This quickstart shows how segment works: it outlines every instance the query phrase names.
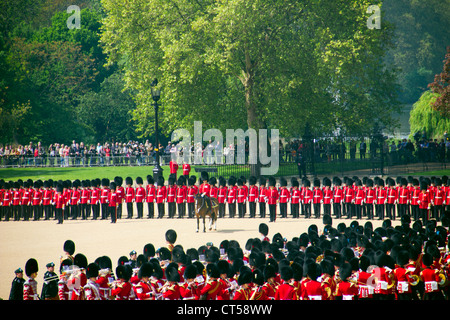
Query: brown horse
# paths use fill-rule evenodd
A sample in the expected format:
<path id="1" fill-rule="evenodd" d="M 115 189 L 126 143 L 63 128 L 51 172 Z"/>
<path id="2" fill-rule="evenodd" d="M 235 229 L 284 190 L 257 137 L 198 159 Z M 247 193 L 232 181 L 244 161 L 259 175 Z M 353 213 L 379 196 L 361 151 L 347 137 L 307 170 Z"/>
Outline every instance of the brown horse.
<path id="1" fill-rule="evenodd" d="M 206 232 L 205 219 L 206 215 L 210 217 L 209 230 L 212 230 L 212 225 L 214 222 L 214 230 L 218 229 L 216 225 L 217 223 L 218 211 L 218 200 L 215 198 L 210 198 L 211 202 L 210 204 L 211 208 L 208 208 L 207 203 L 208 200 L 199 194 L 195 195 L 195 205 L 196 203 L 195 212 L 197 220 L 197 228 L 196 232 L 200 231 L 199 230 L 199 222 L 200 218 L 204 218 L 203 219 L 204 232 Z"/>

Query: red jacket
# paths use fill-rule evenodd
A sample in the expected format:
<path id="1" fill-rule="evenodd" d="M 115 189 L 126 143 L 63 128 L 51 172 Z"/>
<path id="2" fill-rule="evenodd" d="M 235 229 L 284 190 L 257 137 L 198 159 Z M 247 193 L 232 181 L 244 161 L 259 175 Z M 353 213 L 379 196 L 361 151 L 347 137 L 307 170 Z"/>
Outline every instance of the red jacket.
<path id="1" fill-rule="evenodd" d="M 72 190 L 70 194 L 70 199 L 69 204 L 72 205 L 76 205 L 78 204 L 81 197 L 80 191 L 76 189 L 74 190 Z"/>
<path id="2" fill-rule="evenodd" d="M 303 196 L 303 200 L 304 204 L 308 204 L 312 203 L 313 199 L 313 191 L 311 189 L 307 188 L 305 188 Z"/>
<path id="3" fill-rule="evenodd" d="M 288 202 L 290 198 L 290 194 L 289 190 L 285 187 L 281 187 L 279 190 L 279 202 L 282 203 L 286 203 Z"/>
<path id="4" fill-rule="evenodd" d="M 87 204 L 90 199 L 90 190 L 86 188 L 84 188 L 83 190 L 82 188 L 80 202 L 82 204 Z"/>
<path id="5" fill-rule="evenodd" d="M 146 194 L 144 187 L 140 186 L 141 187 L 137 187 L 135 193 L 135 201 L 136 203 L 140 203 L 144 202 L 144 201 Z"/>
<path id="6" fill-rule="evenodd" d="M 176 192 L 176 203 L 184 203 L 186 201 L 187 197 L 187 188 L 184 186 L 179 186 L 181 187 L 177 187 Z"/>
<path id="7" fill-rule="evenodd" d="M 347 187 L 345 188 L 344 197 L 344 202 L 347 203 L 351 203 L 354 199 L 354 191 L 351 187 Z"/>
<path id="8" fill-rule="evenodd" d="M 409 204 L 407 203 L 411 200 L 410 196 L 411 197 L 409 190 L 405 187 L 400 187 L 398 191 L 398 203 L 401 204 Z"/>
<path id="9" fill-rule="evenodd" d="M 291 195 L 291 203 L 296 204 L 300 203 L 301 193 L 302 192 L 298 189 L 293 189 Z"/>
<path id="10" fill-rule="evenodd" d="M 21 194 L 20 190 L 17 190 L 12 192 L 12 205 L 16 206 L 20 205 L 21 201 Z"/>
<path id="11" fill-rule="evenodd" d="M 421 192 L 419 195 L 419 208 L 422 209 L 428 209 L 428 208 L 430 201 L 428 193 Z"/>
<path id="12" fill-rule="evenodd" d="M 369 204 L 373 204 L 375 202 L 376 198 L 376 191 L 372 188 L 368 188 L 366 191 L 366 195 L 365 202 Z"/>
<path id="13" fill-rule="evenodd" d="M 445 198 L 445 192 L 440 188 L 436 188 L 434 198 L 434 205 L 443 205 Z"/>
<path id="14" fill-rule="evenodd" d="M 249 188 L 248 201 L 251 202 L 256 202 L 256 201 L 258 198 L 258 187 L 256 186 L 252 186 Z"/>
<path id="15" fill-rule="evenodd" d="M 262 203 L 267 202 L 267 194 L 268 188 L 264 187 L 266 186 L 261 186 L 260 185 L 259 190 L 258 202 Z"/>
<path id="16" fill-rule="evenodd" d="M 42 198 L 42 191 L 39 189 L 35 190 L 34 190 L 32 194 L 32 205 L 40 205 Z M 6 193 L 9 195 L 9 192 Z M 4 201 L 5 203 L 5 198 Z M 8 196 L 10 197 L 12 196 Z M 8 198 L 10 199 L 12 198 Z"/>
<path id="17" fill-rule="evenodd" d="M 355 204 L 360 205 L 362 205 L 364 200 L 365 200 L 365 193 L 363 189 L 357 189 L 357 191 L 355 193 Z"/>
<path id="18" fill-rule="evenodd" d="M 156 190 L 156 203 L 164 203 L 164 201 L 167 197 L 166 187 L 164 186 L 158 186 Z"/>
<path id="19" fill-rule="evenodd" d="M 156 197 L 156 187 L 153 185 L 147 185 L 146 190 L 147 188 L 146 197 L 146 201 L 147 203 L 151 203 L 155 201 Z"/>
<path id="20" fill-rule="evenodd" d="M 229 189 L 228 187 L 227 202 L 230 203 L 235 203 L 237 199 L 237 191 L 234 187 L 230 187 Z"/>
<path id="21" fill-rule="evenodd" d="M 341 203 L 343 199 L 344 193 L 343 194 L 343 189 L 339 187 L 340 188 L 334 188 L 333 193 L 333 202 L 336 203 Z"/>
<path id="22" fill-rule="evenodd" d="M 316 186 L 313 190 L 313 203 L 318 204 L 322 202 L 323 198 L 323 193 L 321 189 L 317 187 Z"/>
<path id="23" fill-rule="evenodd" d="M 186 163 L 182 165 L 183 175 L 189 175 L 191 169 L 190 164 Z"/>
<path id="24" fill-rule="evenodd" d="M 132 203 L 135 198 L 135 189 L 132 187 L 127 187 L 126 190 L 125 195 L 125 199 L 126 203 Z"/>
<path id="25" fill-rule="evenodd" d="M 108 197 L 110 190 L 109 188 L 103 187 L 100 192 L 100 203 L 103 204 L 107 203 Z"/>
<path id="26" fill-rule="evenodd" d="M 237 203 L 244 203 L 247 199 L 247 193 L 246 189 L 242 186 L 243 187 L 238 187 L 237 194 Z"/>
<path id="27" fill-rule="evenodd" d="M 170 203 L 175 202 L 176 198 L 177 186 L 173 185 L 166 187 L 167 192 L 166 193 L 167 202 Z"/>
<path id="28" fill-rule="evenodd" d="M 187 190 L 187 203 L 195 203 L 195 196 L 197 193 L 197 188 L 194 186 L 189 186 Z"/>
<path id="29" fill-rule="evenodd" d="M 326 204 L 330 204 L 332 199 L 333 199 L 333 191 L 329 188 L 325 188 L 323 191 L 323 203 Z"/>
<path id="30" fill-rule="evenodd" d="M 91 189 L 91 193 L 90 196 L 91 196 L 90 200 L 90 204 L 98 204 L 100 199 L 100 189 L 95 187 Z"/>
<path id="31" fill-rule="evenodd" d="M 392 188 L 388 188 L 387 193 L 387 198 L 386 203 L 391 204 L 395 204 L 398 198 L 398 194 L 396 189 Z"/>
<path id="32" fill-rule="evenodd" d="M 172 161 L 170 161 L 169 165 L 170 169 L 170 173 L 172 174 L 175 173 L 176 175 L 179 166 L 176 162 Z"/>
<path id="33" fill-rule="evenodd" d="M 377 204 L 384 204 L 386 200 L 386 193 L 387 195 L 386 189 L 382 188 L 384 187 L 378 187 L 376 191 L 376 198 Z"/>
<path id="34" fill-rule="evenodd" d="M 218 196 L 217 198 L 219 203 L 225 203 L 226 201 L 227 195 L 227 191 L 228 191 L 226 186 L 223 186 L 218 189 Z"/>
<path id="35" fill-rule="evenodd" d="M 270 187 L 267 191 L 268 203 L 269 205 L 273 205 L 277 203 L 277 201 L 279 198 L 279 194 L 276 188 L 274 188 Z"/>

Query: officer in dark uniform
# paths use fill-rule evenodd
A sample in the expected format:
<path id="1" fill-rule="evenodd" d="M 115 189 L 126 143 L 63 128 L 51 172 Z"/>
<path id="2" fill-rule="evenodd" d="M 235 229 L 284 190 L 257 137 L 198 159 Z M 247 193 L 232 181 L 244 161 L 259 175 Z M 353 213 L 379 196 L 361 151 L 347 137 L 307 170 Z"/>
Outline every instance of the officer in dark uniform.
<path id="1" fill-rule="evenodd" d="M 57 274 L 54 272 L 55 263 L 51 262 L 46 265 L 47 270 L 44 275 L 44 283 L 42 289 L 41 296 L 41 300 L 58 300 L 58 284 L 59 278 Z"/>
<path id="2" fill-rule="evenodd" d="M 23 286 L 25 281 L 26 281 L 23 277 L 23 269 L 19 268 L 15 270 L 15 278 L 13 279 L 10 293 L 9 300 L 23 300 Z"/>

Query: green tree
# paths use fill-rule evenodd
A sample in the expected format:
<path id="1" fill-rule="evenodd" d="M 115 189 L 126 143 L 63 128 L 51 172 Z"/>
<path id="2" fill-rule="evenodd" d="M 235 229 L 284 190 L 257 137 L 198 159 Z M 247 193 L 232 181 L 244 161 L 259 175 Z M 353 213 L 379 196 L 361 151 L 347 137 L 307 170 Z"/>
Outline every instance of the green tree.
<path id="1" fill-rule="evenodd" d="M 124 84 L 121 73 L 117 72 L 104 80 L 100 87 L 100 91 L 90 91 L 81 97 L 79 105 L 77 107 L 77 118 L 80 124 L 82 124 L 88 135 L 94 137 L 88 142 L 115 141 L 124 141 L 133 140 L 137 138 L 131 112 L 136 107 L 128 91 L 123 91 Z"/>
<path id="2" fill-rule="evenodd" d="M 399 98 L 402 103 L 408 104 L 416 102 L 432 81 L 435 74 L 441 69 L 443 57 L 450 42 L 450 4 L 450 0 L 384 0 L 382 9 L 385 14 L 383 20 L 393 24 L 395 28 L 394 46 L 387 52 L 385 61 L 389 66 L 399 69 L 398 82 L 401 87 Z"/>
<path id="3" fill-rule="evenodd" d="M 391 32 L 387 23 L 379 30 L 368 30 L 366 23 L 369 16 L 366 11 L 373 1 L 332 1 L 228 0 L 187 1 L 139 0 L 129 3 L 105 0 L 103 2 L 107 17 L 103 20 L 102 40 L 110 62 L 118 62 L 124 68 L 127 87 L 134 89 L 137 108 L 134 114 L 140 132 L 144 135 L 151 134 L 153 127 L 151 83 L 157 77 L 164 88 L 161 112 L 161 127 L 167 134 L 179 127 L 192 128 L 194 120 L 202 120 L 205 128 L 278 128 L 284 136 L 301 134 L 309 121 L 317 132 L 330 131 L 339 126 L 351 132 L 364 131 L 374 118 L 386 123 L 396 104 L 394 78 L 390 70 L 386 69 L 381 59 L 390 41 Z"/>
<path id="4" fill-rule="evenodd" d="M 443 116 L 433 108 L 433 105 L 439 96 L 439 94 L 429 91 L 425 91 L 418 101 L 413 106 L 410 115 L 411 138 L 413 138 L 415 133 L 425 133 L 426 137 L 431 138 L 442 138 L 443 133 L 449 130 L 450 126 L 450 118 Z"/>

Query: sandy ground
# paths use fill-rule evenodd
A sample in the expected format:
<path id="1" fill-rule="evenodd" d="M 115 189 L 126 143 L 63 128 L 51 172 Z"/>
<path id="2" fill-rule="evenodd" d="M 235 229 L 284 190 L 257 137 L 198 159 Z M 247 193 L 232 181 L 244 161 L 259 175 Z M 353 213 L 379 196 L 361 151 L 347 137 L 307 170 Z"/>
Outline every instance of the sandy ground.
<path id="1" fill-rule="evenodd" d="M 248 238 L 259 237 L 258 227 L 263 221 L 269 225 L 269 239 L 278 231 L 289 240 L 305 232 L 310 224 L 316 224 L 320 233 L 323 227 L 322 219 L 288 218 L 283 219 L 279 218 L 273 223 L 268 223 L 269 219 L 253 218 L 242 218 L 231 218 L 218 219 L 217 230 L 202 232 L 202 222 L 200 226 L 200 232 L 196 234 L 196 220 L 187 218 L 181 219 L 167 219 L 167 209 L 164 219 L 119 219 L 116 224 L 111 224 L 109 220 L 74 220 L 66 220 L 62 225 L 58 225 L 54 220 L 0 222 L 0 299 L 8 299 L 15 270 L 19 267 L 25 270 L 25 263 L 30 258 L 35 258 L 39 263 L 38 282 L 38 290 L 40 295 L 47 263 L 54 262 L 58 271 L 60 258 L 63 254 L 63 244 L 68 239 L 74 240 L 76 247 L 75 253 L 83 253 L 87 258 L 89 263 L 94 261 L 97 257 L 105 255 L 110 257 L 115 269 L 119 257 L 124 255 L 128 257 L 131 250 L 136 250 L 138 254 L 142 253 L 145 244 L 151 243 L 157 248 L 166 246 L 164 234 L 169 229 L 174 229 L 178 236 L 176 243 L 182 245 L 185 250 L 189 248 L 196 248 L 210 241 L 217 246 L 224 240 L 237 240 L 243 248 Z M 333 225 L 335 228 L 340 221 L 350 225 L 350 220 L 344 219 L 338 220 L 333 218 Z M 382 221 L 372 220 L 374 227 L 381 226 Z M 400 223 L 398 219 L 392 222 L 394 226 Z M 360 224 L 364 224 L 368 220 L 359 220 Z M 143 216 L 146 217 L 146 209 Z"/>

